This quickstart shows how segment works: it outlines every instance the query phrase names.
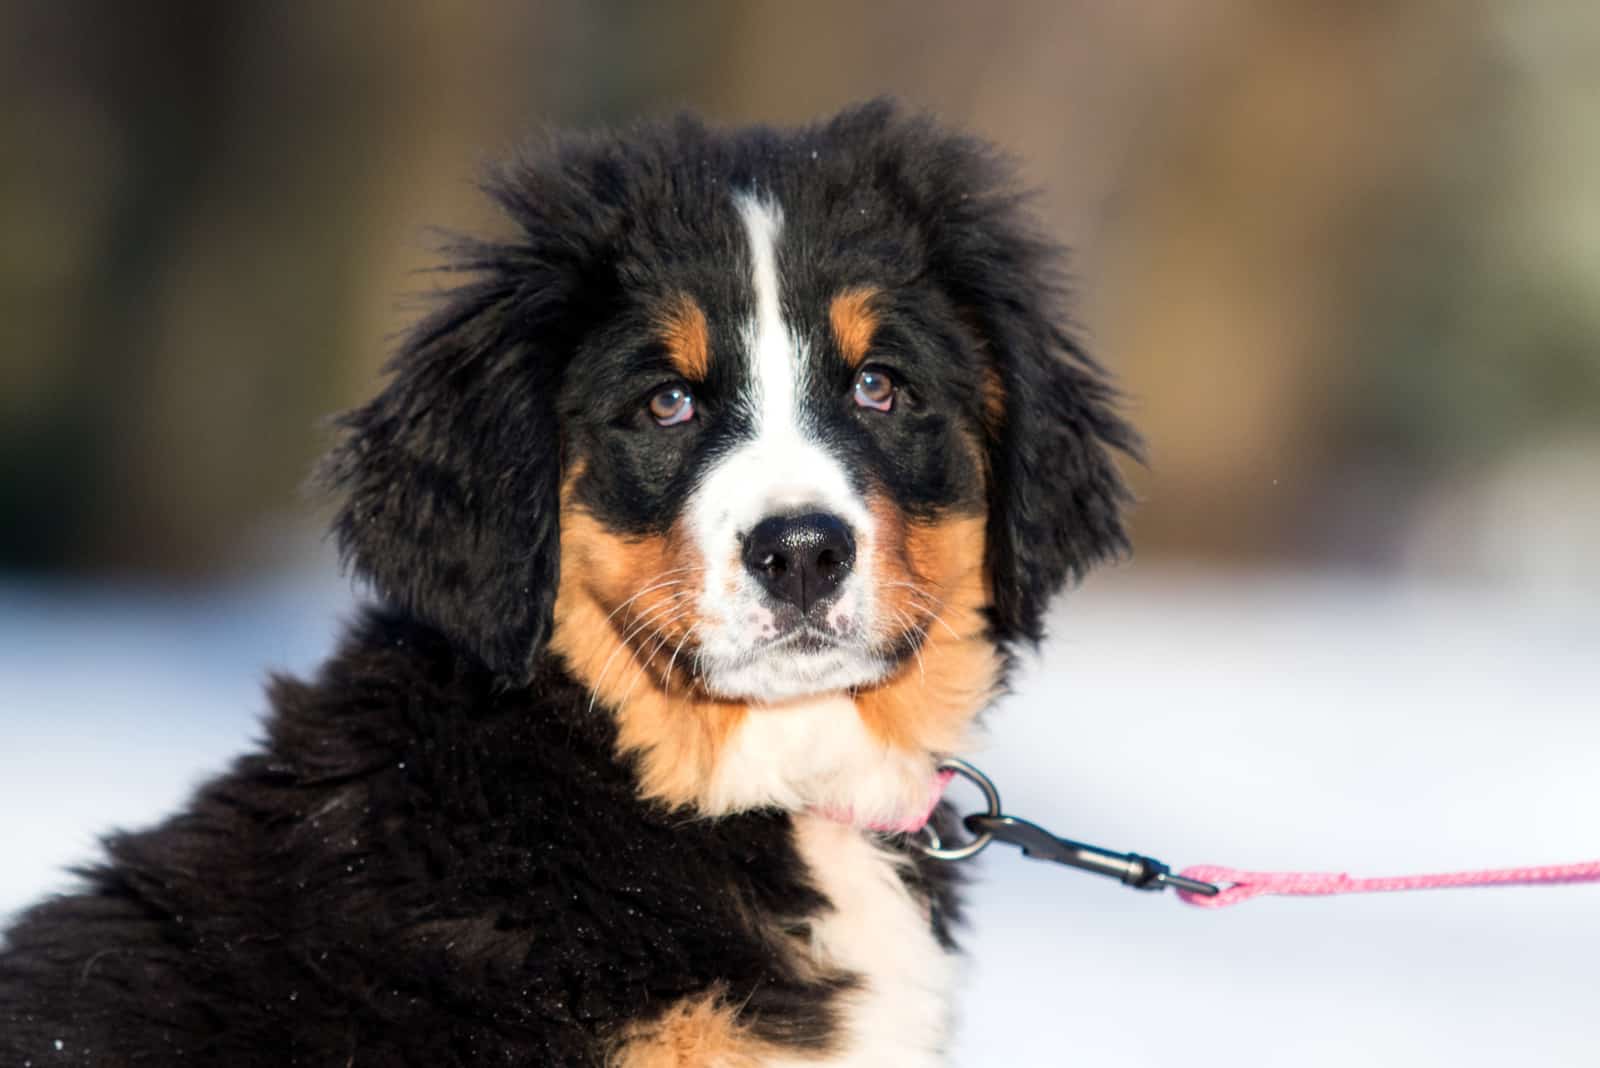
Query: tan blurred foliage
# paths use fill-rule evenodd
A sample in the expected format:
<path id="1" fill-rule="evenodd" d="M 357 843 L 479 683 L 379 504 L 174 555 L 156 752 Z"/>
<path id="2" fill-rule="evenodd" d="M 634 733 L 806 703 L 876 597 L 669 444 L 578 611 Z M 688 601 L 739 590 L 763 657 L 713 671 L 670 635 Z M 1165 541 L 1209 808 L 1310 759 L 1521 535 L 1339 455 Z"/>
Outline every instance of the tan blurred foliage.
<path id="1" fill-rule="evenodd" d="M 427 227 L 495 227 L 472 187 L 473 171 L 542 124 L 605 124 L 690 106 L 724 122 L 806 120 L 884 92 L 1001 142 L 1020 158 L 1051 229 L 1075 248 L 1079 319 L 1094 349 L 1121 374 L 1152 449 L 1135 530 L 1140 553 L 1212 560 L 1402 563 L 1437 538 L 1481 474 L 1596 427 L 1600 396 L 1600 11 L 1591 4 L 1499 5 L 1458 2 L 930 3 L 330 3 L 223 5 L 193 2 L 14 4 L 0 9 L 0 214 L 0 566 L 186 576 L 271 555 L 283 517 L 310 514 L 295 489 L 325 440 L 316 419 L 371 392 L 388 342 L 433 286 Z M 1532 511 L 1585 493 L 1579 462 Z"/>

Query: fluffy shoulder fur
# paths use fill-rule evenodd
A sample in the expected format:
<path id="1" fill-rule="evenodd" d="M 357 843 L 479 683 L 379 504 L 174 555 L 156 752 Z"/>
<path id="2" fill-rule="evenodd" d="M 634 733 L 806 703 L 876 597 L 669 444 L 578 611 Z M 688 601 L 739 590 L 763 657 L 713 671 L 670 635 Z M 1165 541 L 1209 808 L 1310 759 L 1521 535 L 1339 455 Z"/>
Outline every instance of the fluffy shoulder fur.
<path id="1" fill-rule="evenodd" d="M 0 1064 L 129 1065 L 596 1065 L 632 1029 L 716 985 L 754 1038 L 801 1049 L 825 1045 L 832 1030 L 827 996 L 850 984 L 848 975 L 819 973 L 774 940 L 770 917 L 789 917 L 795 937 L 823 906 L 793 850 L 788 816 L 774 811 L 696 822 L 639 801 L 629 767 L 617 762 L 607 718 L 588 713 L 589 695 L 548 661 L 527 685 L 509 686 L 430 630 L 393 615 L 365 617 L 314 683 L 278 679 L 267 743 L 199 793 L 186 811 L 153 830 L 109 838 L 107 862 L 83 871 L 87 889 L 34 907 L 13 931 L 0 961 Z M 917 892 L 934 894 L 948 917 L 944 878 L 932 870 Z"/>

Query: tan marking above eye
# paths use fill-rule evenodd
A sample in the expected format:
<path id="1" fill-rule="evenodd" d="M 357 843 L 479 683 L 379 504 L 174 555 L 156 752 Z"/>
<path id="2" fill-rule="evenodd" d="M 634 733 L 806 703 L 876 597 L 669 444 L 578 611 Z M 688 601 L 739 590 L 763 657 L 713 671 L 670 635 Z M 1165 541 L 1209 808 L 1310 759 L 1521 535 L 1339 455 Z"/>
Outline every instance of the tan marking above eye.
<path id="1" fill-rule="evenodd" d="M 700 305 L 687 293 L 679 293 L 669 301 L 659 318 L 659 326 L 668 357 L 677 371 L 686 379 L 692 382 L 703 381 L 709 368 L 710 343 L 708 321 Z"/>
<path id="2" fill-rule="evenodd" d="M 850 366 L 859 367 L 866 359 L 879 325 L 879 317 L 875 305 L 882 291 L 872 286 L 858 286 L 844 290 L 833 298 L 829 307 L 829 321 L 840 353 Z"/>

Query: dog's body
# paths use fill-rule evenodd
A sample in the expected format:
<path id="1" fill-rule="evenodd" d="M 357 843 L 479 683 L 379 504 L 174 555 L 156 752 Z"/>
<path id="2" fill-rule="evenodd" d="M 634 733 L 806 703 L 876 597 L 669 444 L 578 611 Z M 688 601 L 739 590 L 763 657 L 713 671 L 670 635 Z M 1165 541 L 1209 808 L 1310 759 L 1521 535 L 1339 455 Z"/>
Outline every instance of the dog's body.
<path id="1" fill-rule="evenodd" d="M 343 497 L 338 539 L 380 597 L 314 682 L 278 681 L 267 742 L 157 830 L 115 837 L 84 890 L 27 912 L 0 953 L 0 1063 L 263 1065 L 937 1065 L 946 1040 L 954 907 L 948 871 L 880 824 L 915 826 L 939 759 L 962 748 L 974 719 L 999 690 L 1012 647 L 1037 639 L 1047 598 L 1068 578 L 1124 545 L 1118 513 L 1124 494 L 1107 451 L 1133 446 L 1098 372 L 1059 328 L 1053 247 L 1037 238 L 989 152 L 878 104 L 803 131 L 716 133 L 688 120 L 619 137 L 562 141 L 492 186 L 521 229 L 516 240 L 462 247 L 470 281 L 410 338 L 384 394 L 351 415 L 324 477 Z"/>

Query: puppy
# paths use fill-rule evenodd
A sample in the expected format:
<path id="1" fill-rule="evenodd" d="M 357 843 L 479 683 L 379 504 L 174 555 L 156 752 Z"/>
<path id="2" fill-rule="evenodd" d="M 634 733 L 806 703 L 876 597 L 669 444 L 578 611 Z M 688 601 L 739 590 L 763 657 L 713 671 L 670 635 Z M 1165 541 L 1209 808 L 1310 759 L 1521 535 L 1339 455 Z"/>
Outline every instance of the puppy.
<path id="1" fill-rule="evenodd" d="M 334 533 L 375 598 L 313 681 L 274 680 L 266 741 L 155 830 L 114 835 L 78 891 L 25 912 L 0 953 L 0 1064 L 9 1065 L 422 1066 L 922 1066 L 939 1064 L 947 1041 L 956 907 L 951 878 L 906 835 L 927 817 L 939 759 L 967 746 L 975 719 L 1003 687 L 1012 652 L 1038 640 L 1048 599 L 1067 581 L 1125 546 L 1115 453 L 1136 447 L 1105 378 L 1064 329 L 1057 252 L 1025 213 L 1007 169 L 986 146 L 877 102 L 807 129 L 716 131 L 688 118 L 614 135 L 559 138 L 487 183 L 516 228 L 507 241 L 463 241 L 452 266 L 466 279 L 405 341 L 382 393 L 347 416 L 321 478 L 342 500 Z"/>

